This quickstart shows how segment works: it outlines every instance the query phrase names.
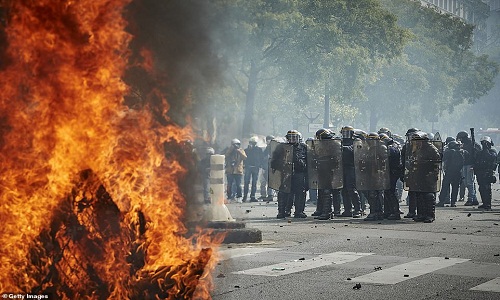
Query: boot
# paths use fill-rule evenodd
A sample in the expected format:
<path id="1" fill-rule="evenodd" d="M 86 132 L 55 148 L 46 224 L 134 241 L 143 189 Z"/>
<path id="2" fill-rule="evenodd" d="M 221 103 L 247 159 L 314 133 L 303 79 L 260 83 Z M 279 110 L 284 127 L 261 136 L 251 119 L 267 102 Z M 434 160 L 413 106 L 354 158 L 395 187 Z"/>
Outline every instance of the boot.
<path id="1" fill-rule="evenodd" d="M 325 190 L 325 191 L 318 192 L 318 201 L 322 202 L 323 206 L 322 207 L 321 215 L 317 218 L 320 220 L 329 220 L 332 216 L 332 205 L 333 199 L 332 195 L 329 190 Z"/>
<path id="2" fill-rule="evenodd" d="M 423 222 L 426 223 L 432 223 L 435 219 L 435 197 L 433 193 L 429 193 L 426 197 L 424 205 L 425 205 L 425 216 Z"/>
<path id="3" fill-rule="evenodd" d="M 277 219 L 285 219 L 286 216 L 285 211 L 286 203 L 288 194 L 286 194 L 282 192 L 278 192 L 278 212 Z"/>
<path id="4" fill-rule="evenodd" d="M 391 213 L 389 215 L 387 218 L 389 220 L 400 220 L 401 218 L 399 203 L 399 201 L 396 194 L 394 193 L 389 193 L 389 195 L 387 195 L 389 200 L 389 204 L 391 208 L 389 209 Z"/>
<path id="5" fill-rule="evenodd" d="M 480 193 L 482 202 L 482 205 L 478 206 L 479 209 L 491 210 L 491 203 L 492 195 L 491 184 L 480 185 L 479 188 Z"/>
<path id="6" fill-rule="evenodd" d="M 410 192 L 409 191 L 408 198 L 408 204 L 409 208 L 408 213 L 404 218 L 413 218 L 416 216 L 417 200 L 414 193 L 416 192 Z M 411 195 L 409 194 L 411 193 Z"/>
<path id="7" fill-rule="evenodd" d="M 377 204 L 374 202 L 376 201 L 371 193 L 372 192 L 368 192 L 366 196 L 369 205 L 369 209 L 370 211 L 368 215 L 364 220 L 365 221 L 373 221 L 378 220 L 378 213 Z"/>
<path id="8" fill-rule="evenodd" d="M 341 213 L 341 198 L 340 191 L 338 190 L 334 190 L 332 194 L 333 214 L 335 216 L 339 216 Z"/>
<path id="9" fill-rule="evenodd" d="M 285 204 L 285 215 L 286 217 L 290 217 L 291 215 L 291 210 L 294 205 L 294 194 L 290 193 L 287 198 Z"/>
<path id="10" fill-rule="evenodd" d="M 305 192 L 303 193 L 299 193 L 295 194 L 295 207 L 294 218 L 305 218 L 308 216 L 304 213 L 305 205 Z"/>
<path id="11" fill-rule="evenodd" d="M 323 204 L 323 200 L 320 194 L 320 193 L 324 192 L 322 190 L 318 190 L 318 194 L 316 204 L 316 210 L 313 214 L 312 212 L 312 216 L 316 217 L 321 215 L 322 214 Z"/>
<path id="12" fill-rule="evenodd" d="M 355 218 L 360 218 L 363 214 L 364 216 L 364 211 L 363 207 L 361 203 L 360 196 L 357 190 L 356 189 L 352 189 L 350 193 L 351 194 L 352 204 L 353 204 L 354 210 L 352 213 L 352 217 Z"/>
<path id="13" fill-rule="evenodd" d="M 393 205 L 391 205 L 391 201 L 390 196 L 388 193 L 384 193 L 383 202 L 383 218 L 388 218 L 392 213 L 393 215 Z"/>
<path id="14" fill-rule="evenodd" d="M 417 199 L 416 200 L 416 214 L 413 218 L 414 221 L 416 222 L 420 222 L 424 221 L 425 216 L 425 212 L 426 208 L 422 195 L 418 195 Z"/>

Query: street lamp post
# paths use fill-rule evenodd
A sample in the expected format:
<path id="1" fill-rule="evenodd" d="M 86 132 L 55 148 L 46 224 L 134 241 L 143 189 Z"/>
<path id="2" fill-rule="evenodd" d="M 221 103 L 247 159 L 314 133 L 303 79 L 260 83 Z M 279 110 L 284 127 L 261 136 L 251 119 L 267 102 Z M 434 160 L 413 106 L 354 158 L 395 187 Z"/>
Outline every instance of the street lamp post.
<path id="1" fill-rule="evenodd" d="M 324 107 L 324 118 L 323 127 L 326 128 L 330 128 L 330 107 L 329 88 L 329 78 L 328 78 L 325 83 L 325 88 Z"/>

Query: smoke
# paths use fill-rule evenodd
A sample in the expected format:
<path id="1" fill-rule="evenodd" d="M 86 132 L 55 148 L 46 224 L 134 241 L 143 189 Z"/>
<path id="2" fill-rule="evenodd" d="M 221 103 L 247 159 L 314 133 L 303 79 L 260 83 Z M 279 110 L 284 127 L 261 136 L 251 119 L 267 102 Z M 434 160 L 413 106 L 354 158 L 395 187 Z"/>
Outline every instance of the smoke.
<path id="1" fill-rule="evenodd" d="M 134 89 L 134 93 L 126 100 L 129 106 L 149 104 L 156 114 L 158 118 L 162 119 L 161 102 L 158 96 L 146 99 L 145 95 L 151 95 L 153 89 L 160 87 L 162 93 L 166 98 L 170 106 L 167 114 L 170 121 L 180 125 L 184 125 L 187 117 L 192 113 L 192 104 L 189 100 L 190 93 L 195 89 L 199 89 L 212 84 L 218 80 L 220 62 L 213 48 L 210 36 L 214 26 L 212 9 L 208 1 L 198 0 L 169 0 L 165 1 L 151 0 L 133 0 L 128 8 L 129 32 L 134 36 L 131 45 L 131 60 L 132 66 L 126 74 L 125 81 Z M 145 48 L 152 52 L 153 62 L 155 71 L 154 75 L 146 73 L 144 69 L 136 66 L 140 62 L 144 60 L 142 52 Z"/>

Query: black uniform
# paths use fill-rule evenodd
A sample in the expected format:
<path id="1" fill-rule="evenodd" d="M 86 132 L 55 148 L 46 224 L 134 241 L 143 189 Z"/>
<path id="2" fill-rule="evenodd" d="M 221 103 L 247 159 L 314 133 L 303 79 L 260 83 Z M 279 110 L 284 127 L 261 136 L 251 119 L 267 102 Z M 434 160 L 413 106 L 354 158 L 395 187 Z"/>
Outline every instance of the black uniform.
<path id="1" fill-rule="evenodd" d="M 476 153 L 476 158 L 474 167 L 475 173 L 479 187 L 479 190 L 482 202 L 482 205 L 477 208 L 491 209 L 491 203 L 492 197 L 491 184 L 496 182 L 496 178 L 494 174 L 496 168 L 496 164 L 497 154 L 495 150 L 491 148 L 491 144 L 487 142 L 482 141 L 482 150 Z"/>
<path id="2" fill-rule="evenodd" d="M 307 217 L 304 212 L 305 206 L 306 191 L 308 190 L 307 181 L 307 148 L 305 143 L 302 142 L 292 143 L 292 163 L 291 186 L 290 194 L 280 190 L 278 193 L 278 213 L 277 218 L 281 219 L 291 215 L 292 206 L 295 206 L 294 217 L 297 218 L 303 218 Z M 271 164 L 271 169 L 275 169 L 279 168 L 273 164 L 279 163 L 280 159 L 279 158 L 286 154 L 279 150 L 283 148 L 278 148 L 272 153 Z"/>
<path id="3" fill-rule="evenodd" d="M 444 175 L 442 183 L 442 187 L 439 196 L 439 202 L 437 206 L 443 207 L 447 200 L 450 199 L 450 203 L 452 207 L 456 206 L 457 197 L 459 192 L 459 188 L 460 182 L 462 178 L 462 171 L 465 161 L 467 155 L 467 151 L 460 148 L 458 143 L 451 141 L 446 149 L 443 154 L 443 163 Z M 450 195 L 450 184 L 451 186 L 451 198 Z"/>
<path id="4" fill-rule="evenodd" d="M 396 190 L 397 181 L 403 176 L 403 169 L 401 161 L 401 150 L 398 143 L 397 143 L 392 140 L 388 141 L 389 160 L 390 182 L 390 188 L 384 191 L 384 217 L 390 220 L 398 220 L 401 218 L 400 216 L 399 199 Z"/>
<path id="5" fill-rule="evenodd" d="M 429 223 L 435 221 L 435 208 L 436 192 L 422 192 L 418 191 L 415 192 L 417 208 L 417 215 L 413 219 L 418 222 L 422 222 Z M 418 155 L 427 159 L 437 161 L 441 159 L 441 155 L 438 149 L 433 145 L 431 141 L 426 141 L 428 142 L 422 144 L 423 147 L 419 150 Z"/>
<path id="6" fill-rule="evenodd" d="M 244 183 L 243 202 L 246 202 L 249 190 L 250 190 L 250 201 L 253 202 L 257 201 L 255 197 L 257 186 L 257 182 L 262 161 L 263 152 L 262 149 L 251 143 L 245 150 L 247 157 L 244 163 Z M 249 187 L 251 182 L 251 188 Z"/>
<path id="7" fill-rule="evenodd" d="M 360 196 L 356 188 L 354 157 L 353 140 L 350 138 L 343 138 L 342 144 L 343 174 L 343 183 L 342 196 L 344 211 L 340 216 L 349 217 L 361 217 L 361 203 Z"/>
<path id="8" fill-rule="evenodd" d="M 282 194 L 281 198 L 286 197 L 285 215 L 291 215 L 291 209 L 293 205 L 295 207 L 294 214 L 294 218 L 305 218 L 306 216 L 304 212 L 305 206 L 307 186 L 307 148 L 305 144 L 301 142 L 293 145 L 293 170 L 291 188 L 291 193 L 285 196 L 283 192 L 278 192 Z M 278 200 L 280 196 L 278 193 Z"/>
<path id="9" fill-rule="evenodd" d="M 416 195 L 414 191 L 408 191 L 408 211 L 407 215 L 404 216 L 404 218 L 414 218 L 416 215 L 417 204 L 416 199 Z M 404 169 L 405 164 L 406 156 L 407 143 L 406 143 L 402 146 L 401 153 L 401 162 Z M 403 183 L 404 181 L 404 171 L 400 178 Z"/>

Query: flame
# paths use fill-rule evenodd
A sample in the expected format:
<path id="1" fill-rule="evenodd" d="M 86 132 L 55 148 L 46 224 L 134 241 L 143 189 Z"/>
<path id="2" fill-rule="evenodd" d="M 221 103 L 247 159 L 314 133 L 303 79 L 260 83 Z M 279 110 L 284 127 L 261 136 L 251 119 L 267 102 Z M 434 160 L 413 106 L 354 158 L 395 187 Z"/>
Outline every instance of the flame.
<path id="1" fill-rule="evenodd" d="M 94 272 L 104 284 L 107 298 L 134 299 L 131 289 L 144 287 L 144 279 L 161 284 L 169 278 L 172 287 L 166 292 L 169 298 L 178 298 L 182 289 L 195 290 L 199 298 L 209 298 L 210 280 L 209 270 L 215 266 L 214 255 L 202 246 L 215 245 L 221 241 L 200 233 L 191 238 L 185 237 L 187 230 L 182 222 L 185 200 L 178 182 L 189 172 L 177 158 L 166 159 L 163 144 L 178 146 L 183 139 L 194 136 L 190 127 L 159 124 L 148 108 L 130 109 L 124 105 L 124 97 L 132 91 L 122 80 L 130 55 L 128 47 L 132 37 L 125 29 L 127 23 L 121 15 L 131 0 L 36 0 L 16 0 L 2 5 L 9 7 L 9 18 L 5 30 L 8 42 L 7 56 L 11 59 L 0 75 L 1 96 L 0 101 L 0 157 L 0 238 L 2 245 L 0 252 L 0 290 L 15 293 L 40 289 L 50 291 L 52 282 L 41 276 L 50 272 L 47 268 L 56 264 L 60 274 L 69 274 L 65 281 L 78 282 L 77 265 L 84 261 L 95 270 L 86 276 L 91 280 Z M 131 272 L 130 253 L 132 243 L 144 254 L 143 263 L 135 274 Z M 144 48 L 144 70 L 154 72 L 154 59 Z M 47 254 L 56 252 L 55 246 L 68 248 L 58 260 L 65 260 L 63 265 Z M 168 110 L 168 103 L 157 89 L 150 96 L 162 97 L 164 115 Z M 75 225 L 86 233 L 85 237 L 75 237 L 70 226 Z M 139 224 L 140 215 L 144 218 L 144 230 L 139 234 L 133 224 Z M 52 288 L 59 298 L 67 298 L 71 293 Z M 106 202 L 105 216 L 98 209 Z M 85 288 L 84 279 L 77 289 Z M 35 267 L 32 261 L 36 256 L 38 263 Z M 94 295 L 73 294 L 90 298 Z"/>

